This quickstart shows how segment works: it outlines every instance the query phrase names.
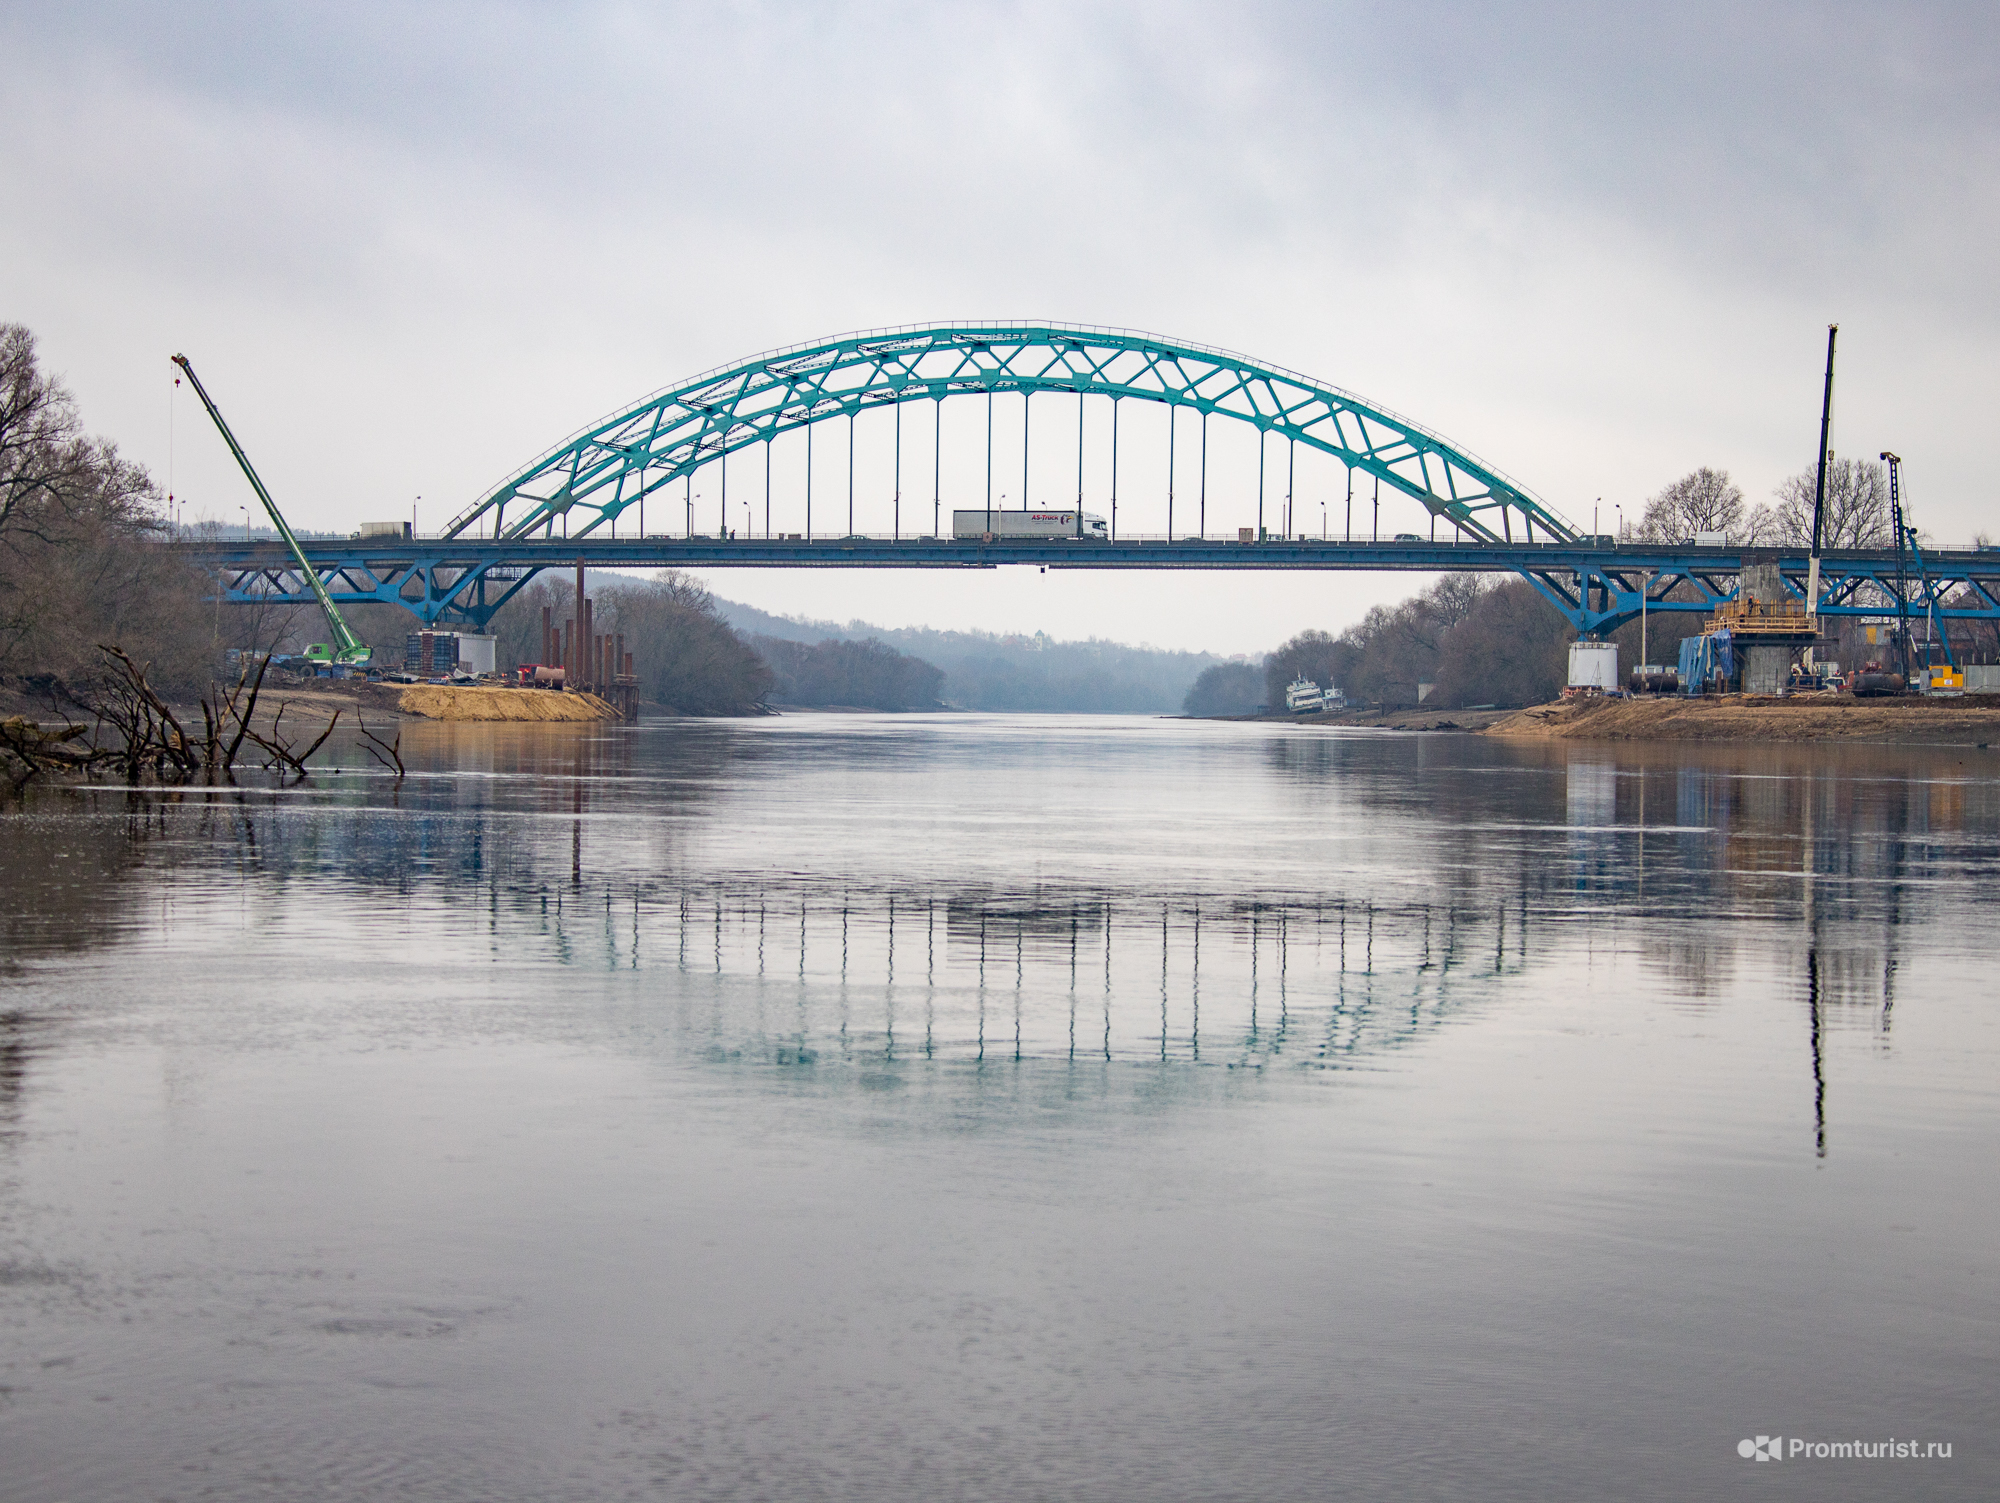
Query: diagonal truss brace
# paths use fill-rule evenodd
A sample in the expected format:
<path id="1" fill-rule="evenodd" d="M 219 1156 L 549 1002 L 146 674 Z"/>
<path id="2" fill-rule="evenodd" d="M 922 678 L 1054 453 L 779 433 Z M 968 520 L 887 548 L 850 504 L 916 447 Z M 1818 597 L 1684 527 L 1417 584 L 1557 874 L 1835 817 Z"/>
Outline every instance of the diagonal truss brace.
<path id="1" fill-rule="evenodd" d="M 672 387 L 584 430 L 498 486 L 457 517 L 443 535 L 516 539 L 590 536 L 639 502 L 724 456 L 813 424 L 895 404 L 995 392 L 1055 392 L 1157 402 L 1233 419 L 1330 455 L 1415 499 L 1466 538 L 1494 542 L 1570 541 L 1577 536 L 1571 525 L 1523 487 L 1428 429 L 1335 387 L 1230 353 L 1135 332 L 1056 324 L 952 324 L 861 334 L 762 355 Z"/>

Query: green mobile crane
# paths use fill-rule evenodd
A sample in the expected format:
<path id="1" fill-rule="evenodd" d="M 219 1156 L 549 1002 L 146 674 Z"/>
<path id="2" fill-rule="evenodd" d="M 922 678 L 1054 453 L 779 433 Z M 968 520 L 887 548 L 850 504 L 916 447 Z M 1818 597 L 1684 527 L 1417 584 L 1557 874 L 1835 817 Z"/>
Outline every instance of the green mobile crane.
<path id="1" fill-rule="evenodd" d="M 341 616 L 318 575 L 235 437 L 184 355 L 177 354 L 170 358 L 185 374 L 293 556 L 298 569 L 324 611 L 335 640 L 330 644 L 320 643 L 307 646 L 305 655 L 310 661 L 358 667 L 365 666 L 372 660 L 372 648 L 360 641 Z"/>

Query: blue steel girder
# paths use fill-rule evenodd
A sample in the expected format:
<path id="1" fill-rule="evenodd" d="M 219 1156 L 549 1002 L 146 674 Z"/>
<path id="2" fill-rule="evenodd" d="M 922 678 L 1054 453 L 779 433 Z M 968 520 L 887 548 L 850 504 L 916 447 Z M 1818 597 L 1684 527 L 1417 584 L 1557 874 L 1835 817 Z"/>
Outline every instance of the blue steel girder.
<path id="1" fill-rule="evenodd" d="M 1553 567 L 1521 566 L 1519 572 L 1584 635 L 1603 635 L 1640 617 L 1642 595 L 1646 612 L 1713 612 L 1717 606 L 1736 599 L 1745 550 L 1625 546 L 1608 552 L 1603 562 L 1566 561 Z M 1963 550 L 1931 556 L 1925 581 L 1907 577 L 1901 587 L 1911 613 L 1939 620 L 2000 620 L 2000 553 Z M 1883 552 L 1875 557 L 1836 553 L 1823 557 L 1817 615 L 1833 617 L 1875 617 L 1895 614 L 1899 585 L 1894 554 Z M 1768 551 L 1787 592 L 1804 604 L 1809 586 L 1809 563 L 1800 548 Z M 1687 598 L 1668 598 L 1682 586 Z"/>
<path id="2" fill-rule="evenodd" d="M 1570 524 L 1523 487 L 1428 429 L 1343 390 L 1221 350 L 1128 331 L 1059 324 L 971 323 L 911 327 L 853 335 L 760 355 L 668 388 L 580 432 L 489 492 L 452 521 L 443 537 L 483 536 L 494 540 L 591 536 L 647 497 L 724 456 L 812 424 L 898 403 L 991 392 L 1055 392 L 1157 402 L 1233 419 L 1326 453 L 1415 499 L 1467 537 L 1496 542 L 1569 541 L 1578 536 Z"/>
<path id="3" fill-rule="evenodd" d="M 1926 570 L 1920 579 L 1906 570 L 1899 581 L 1895 562 L 1839 560 L 1822 566 L 1818 614 L 1840 616 L 1884 616 L 1896 613 L 1899 591 L 1912 615 L 1934 614 L 1937 619 L 1992 619 L 2000 615 L 2000 556 L 1986 549 L 1989 564 L 1976 553 L 1969 557 L 1938 551 L 1926 555 Z M 1789 564 L 1781 566 L 1781 576 L 1788 590 L 1803 601 L 1808 588 L 1807 568 Z"/>
<path id="4" fill-rule="evenodd" d="M 1602 635 L 1638 618 L 1643 612 L 1713 612 L 1720 603 L 1736 598 L 1735 572 L 1708 564 L 1656 556 L 1628 563 L 1615 558 L 1605 563 L 1586 563 L 1567 568 L 1522 568 L 1519 572 L 1584 635 Z M 1692 598 L 1669 598 L 1683 585 L 1692 591 Z"/>
<path id="5" fill-rule="evenodd" d="M 548 565 L 456 557 L 451 547 L 432 544 L 385 557 L 379 548 L 307 542 L 303 543 L 309 561 L 336 605 L 387 604 L 406 608 L 428 626 L 449 619 L 482 628 L 502 605 Z M 297 566 L 281 562 L 241 563 L 225 558 L 212 563 L 221 578 L 223 600 L 233 604 L 317 604 Z"/>
<path id="6" fill-rule="evenodd" d="M 929 538 L 741 539 L 607 536 L 579 541 L 469 538 L 355 542 L 304 541 L 306 553 L 338 604 L 400 604 L 426 622 L 452 621 L 483 627 L 495 610 L 543 569 L 680 567 L 989 568 L 1005 565 L 1101 570 L 1360 570 L 1516 573 L 1529 580 L 1582 633 L 1605 633 L 1637 617 L 1643 593 L 1648 611 L 1705 613 L 1734 597 L 1745 554 L 1736 548 L 1482 543 L 1272 539 L 1248 543 L 1214 540 L 1023 540 L 999 544 Z M 221 574 L 230 600 L 311 605 L 313 598 L 280 544 L 236 542 L 187 545 L 190 556 Z M 2000 621 L 2000 551 L 1955 550 L 1928 554 L 1938 619 Z M 1821 613 L 1832 617 L 1893 614 L 1896 567 L 1894 553 L 1832 552 L 1823 558 Z M 1774 554 L 1787 587 L 1802 598 L 1808 565 L 1802 548 Z M 1910 607 L 1921 614 L 1931 608 L 1919 597 Z M 1682 586 L 1689 599 L 1667 598 Z"/>

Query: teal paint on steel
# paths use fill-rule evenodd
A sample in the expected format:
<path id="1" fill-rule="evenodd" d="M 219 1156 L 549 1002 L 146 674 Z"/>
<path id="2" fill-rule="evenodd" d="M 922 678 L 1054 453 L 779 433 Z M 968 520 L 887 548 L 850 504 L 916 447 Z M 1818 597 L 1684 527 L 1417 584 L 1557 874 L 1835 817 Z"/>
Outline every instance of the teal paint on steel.
<path id="1" fill-rule="evenodd" d="M 400 604 L 427 622 L 458 621 L 483 630 L 494 611 L 542 570 L 586 561 L 593 568 L 723 567 L 972 568 L 1025 564 L 1060 570 L 1386 570 L 1518 573 L 1528 579 L 1581 633 L 1608 632 L 1640 615 L 1642 595 L 1650 612 L 1707 612 L 1735 597 L 1747 550 L 1732 546 L 1365 542 L 1277 539 L 1264 542 L 1034 539 L 985 544 L 976 540 L 859 538 L 818 540 L 609 537 L 608 532 L 578 546 L 562 539 L 301 540 L 310 568 L 336 602 Z M 284 544 L 211 539 L 184 541 L 187 558 L 217 572 L 231 602 L 312 604 L 314 597 L 299 565 Z M 1852 617 L 1894 612 L 1900 562 L 1896 549 L 1830 551 L 1822 556 L 1820 615 Z M 1927 563 L 1941 621 L 2000 621 L 2000 549 L 1929 551 Z M 1778 564 L 1787 589 L 1803 599 L 1810 563 L 1802 544 L 1797 549 L 1747 551 Z"/>
<path id="2" fill-rule="evenodd" d="M 1154 401 L 1243 422 L 1317 449 L 1409 495 L 1466 536 L 1484 541 L 1571 541 L 1576 529 L 1526 489 L 1427 428 L 1333 386 L 1222 350 L 1131 331 L 1062 324 L 993 322 L 925 325 L 861 333 L 775 351 L 683 381 L 585 429 L 496 487 L 451 522 L 443 535 L 517 539 L 589 536 L 646 496 L 731 452 L 822 421 L 893 404 L 961 395 L 1049 391 Z"/>
<path id="3" fill-rule="evenodd" d="M 222 575 L 227 600 L 309 603 L 322 587 L 338 603 L 399 603 L 427 622 L 456 619 L 481 626 L 541 570 L 587 556 L 593 566 L 957 567 L 1033 564 L 1057 568 L 1502 570 L 1523 575 L 1582 632 L 1606 632 L 1647 611 L 1705 611 L 1734 596 L 1744 557 L 1738 548 L 1614 546 L 1583 537 L 1523 487 L 1426 429 L 1338 389 L 1222 351 L 1127 331 L 1061 325 L 988 323 L 879 330 L 772 353 L 686 381 L 578 434 L 466 510 L 439 539 L 305 543 L 306 563 L 281 548 L 211 541 L 190 550 Z M 811 521 L 813 428 L 818 422 L 904 401 L 934 401 L 933 534 L 941 525 L 941 409 L 948 396 L 985 394 L 989 408 L 986 465 L 989 508 L 992 470 L 991 400 L 999 390 L 1112 398 L 1111 544 L 1027 542 L 992 547 L 946 539 L 815 539 Z M 1458 529 L 1459 539 L 1436 544 L 1298 540 L 1137 542 L 1118 539 L 1119 402 L 1128 397 L 1169 405 L 1168 530 L 1177 474 L 1172 450 L 1180 407 L 1240 420 L 1350 464 L 1346 533 L 1352 536 L 1352 468 L 1414 498 Z M 755 442 L 768 444 L 778 435 L 803 427 L 807 433 L 806 536 L 798 541 L 728 539 L 726 510 L 716 539 L 614 536 L 616 517 L 679 478 L 692 533 L 693 471 Z M 1896 595 L 1896 554 L 1866 551 L 1826 554 L 1819 612 L 1840 617 L 1879 614 Z M 1959 590 L 1939 619 L 2000 620 L 2000 554 L 1931 555 L 1935 599 Z M 1779 565 L 1792 593 L 1807 589 L 1806 561 L 1784 552 Z M 1287 463 L 1288 536 L 1295 474 Z"/>

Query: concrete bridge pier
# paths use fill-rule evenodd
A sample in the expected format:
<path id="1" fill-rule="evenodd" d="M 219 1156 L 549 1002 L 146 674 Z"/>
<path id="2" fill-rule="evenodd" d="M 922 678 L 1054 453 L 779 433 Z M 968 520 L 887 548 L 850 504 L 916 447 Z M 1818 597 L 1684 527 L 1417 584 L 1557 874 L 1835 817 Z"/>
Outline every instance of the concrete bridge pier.
<path id="1" fill-rule="evenodd" d="M 1792 650 L 1789 645 L 1752 645 L 1738 648 L 1742 655 L 1741 688 L 1745 694 L 1779 694 L 1788 686 Z M 1773 605 L 1784 605 L 1791 599 L 1784 585 L 1778 563 L 1774 560 L 1769 562 L 1746 563 L 1742 571 L 1740 598 Z"/>

